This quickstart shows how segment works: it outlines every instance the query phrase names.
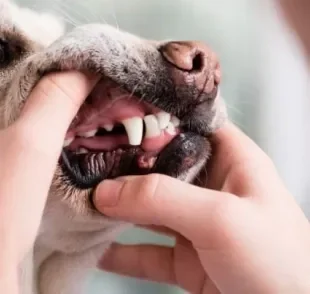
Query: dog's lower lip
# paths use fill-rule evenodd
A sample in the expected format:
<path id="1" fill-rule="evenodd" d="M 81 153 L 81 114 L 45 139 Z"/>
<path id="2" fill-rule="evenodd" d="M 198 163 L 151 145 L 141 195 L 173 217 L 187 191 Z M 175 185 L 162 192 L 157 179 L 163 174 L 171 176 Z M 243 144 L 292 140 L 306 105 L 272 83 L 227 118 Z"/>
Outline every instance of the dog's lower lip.
<path id="1" fill-rule="evenodd" d="M 94 187 L 103 180 L 109 178 L 114 178 L 120 176 L 130 175 L 131 172 L 136 175 L 149 173 L 155 164 L 157 157 L 157 152 L 144 152 L 140 147 L 133 147 L 128 149 L 119 149 L 111 151 L 83 154 L 76 154 L 63 150 L 60 160 L 60 165 L 62 168 L 63 172 L 74 186 L 81 189 L 89 189 Z"/>

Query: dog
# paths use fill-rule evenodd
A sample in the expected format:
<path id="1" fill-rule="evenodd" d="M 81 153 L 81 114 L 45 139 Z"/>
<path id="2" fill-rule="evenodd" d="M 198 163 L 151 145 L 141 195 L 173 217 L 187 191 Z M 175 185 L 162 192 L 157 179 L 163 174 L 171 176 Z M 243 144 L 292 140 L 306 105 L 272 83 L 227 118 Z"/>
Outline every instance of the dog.
<path id="1" fill-rule="evenodd" d="M 91 201 L 92 191 L 100 181 L 126 175 L 139 175 L 155 173 L 164 174 L 190 183 L 205 165 L 211 153 L 208 137 L 226 121 L 227 117 L 225 104 L 220 94 L 221 69 L 217 56 L 208 46 L 200 42 L 188 41 L 160 41 L 146 40 L 108 25 L 90 24 L 77 27 L 68 33 L 51 17 L 43 17 L 27 9 L 22 9 L 11 3 L 0 0 L 0 127 L 5 128 L 16 120 L 29 94 L 40 79 L 47 73 L 70 70 L 94 73 L 102 77 L 79 111 L 67 133 L 62 154 L 50 190 L 39 232 L 34 246 L 20 266 L 20 289 L 23 294 L 80 294 L 88 270 L 94 267 L 109 245 L 121 231 L 130 225 L 101 215 L 94 208 Z"/>

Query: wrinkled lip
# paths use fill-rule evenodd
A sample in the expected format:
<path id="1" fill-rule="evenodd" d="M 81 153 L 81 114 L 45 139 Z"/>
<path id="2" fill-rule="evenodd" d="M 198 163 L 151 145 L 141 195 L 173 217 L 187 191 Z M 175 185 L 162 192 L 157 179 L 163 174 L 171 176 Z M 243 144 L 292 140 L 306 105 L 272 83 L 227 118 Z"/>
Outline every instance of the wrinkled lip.
<path id="1" fill-rule="evenodd" d="M 60 162 L 63 172 L 72 185 L 82 189 L 92 188 L 105 179 L 134 174 L 138 175 L 151 173 L 161 152 L 181 133 L 180 120 L 174 116 L 150 104 L 119 87 L 116 83 L 108 79 L 102 79 L 82 106 L 68 130 Z"/>
<path id="2" fill-rule="evenodd" d="M 138 147 L 131 147 L 133 148 L 124 149 L 120 148 L 112 151 L 98 152 L 90 152 L 83 154 L 77 154 L 63 150 L 61 157 L 60 162 L 65 175 L 67 175 L 71 183 L 78 188 L 83 189 L 89 189 L 94 187 L 102 181 L 102 180 L 110 178 L 110 179 L 127 175 L 140 175 L 150 173 L 156 162 L 159 153 L 147 152 Z"/>

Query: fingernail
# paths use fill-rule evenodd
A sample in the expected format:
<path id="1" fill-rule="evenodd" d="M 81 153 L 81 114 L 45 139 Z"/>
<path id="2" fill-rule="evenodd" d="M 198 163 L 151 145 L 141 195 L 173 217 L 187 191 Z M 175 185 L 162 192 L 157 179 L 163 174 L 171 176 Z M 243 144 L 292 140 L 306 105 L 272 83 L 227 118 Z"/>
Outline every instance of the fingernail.
<path id="1" fill-rule="evenodd" d="M 122 181 L 112 180 L 104 180 L 96 189 L 94 195 L 94 204 L 98 210 L 103 209 L 106 207 L 111 207 L 116 206 L 118 202 L 120 197 L 120 193 L 123 185 Z"/>

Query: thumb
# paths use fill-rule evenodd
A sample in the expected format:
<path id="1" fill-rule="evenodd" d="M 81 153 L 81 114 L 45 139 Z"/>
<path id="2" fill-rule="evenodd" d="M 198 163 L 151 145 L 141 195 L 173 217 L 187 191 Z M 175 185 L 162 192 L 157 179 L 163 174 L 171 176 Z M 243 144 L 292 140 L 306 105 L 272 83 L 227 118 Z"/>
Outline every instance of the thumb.
<path id="1" fill-rule="evenodd" d="M 45 76 L 35 87 L 26 102 L 19 119 L 16 123 L 23 128 L 32 139 L 38 138 L 38 141 L 43 141 L 59 143 L 63 141 L 66 132 L 71 122 L 77 113 L 80 107 L 95 85 L 98 81 L 98 77 L 94 75 L 88 75 L 78 72 L 63 72 L 59 73 L 55 73 Z"/>
<path id="2" fill-rule="evenodd" d="M 136 224 L 165 226 L 178 232 L 187 238 L 193 240 L 194 236 L 193 227 L 199 234 L 199 229 L 208 225 L 212 225 L 212 219 L 218 205 L 223 201 L 223 197 L 227 198 L 228 194 L 206 189 L 200 188 L 163 175 L 153 174 L 152 175 L 122 178 L 115 180 L 106 180 L 99 185 L 93 195 L 93 202 L 95 206 L 99 211 L 107 216 L 131 222 Z"/>

